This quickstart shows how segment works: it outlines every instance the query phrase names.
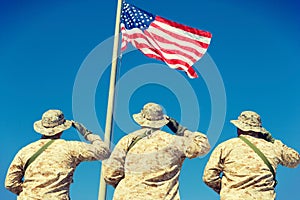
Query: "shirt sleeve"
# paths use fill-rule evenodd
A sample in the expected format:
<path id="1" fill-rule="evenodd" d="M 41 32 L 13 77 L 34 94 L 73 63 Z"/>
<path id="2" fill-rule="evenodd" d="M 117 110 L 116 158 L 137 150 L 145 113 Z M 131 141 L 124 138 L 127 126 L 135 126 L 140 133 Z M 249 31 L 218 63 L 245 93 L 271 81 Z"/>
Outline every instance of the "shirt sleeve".
<path id="1" fill-rule="evenodd" d="M 10 191 L 18 195 L 22 192 L 22 186 L 23 182 L 22 180 L 24 173 L 24 172 L 23 168 L 24 164 L 20 157 L 20 153 L 18 153 L 13 160 L 8 170 L 5 181 L 5 187 Z"/>
<path id="2" fill-rule="evenodd" d="M 210 145 L 206 136 L 206 135 L 203 134 L 199 132 L 192 132 L 186 129 L 181 137 L 185 137 L 185 141 L 184 144 L 185 148 L 184 152 L 186 157 L 190 158 L 194 158 L 199 156 L 204 155 L 208 153 L 210 149 Z"/>
<path id="3" fill-rule="evenodd" d="M 204 183 L 218 193 L 220 193 L 221 187 L 221 174 L 223 170 L 222 165 L 222 159 L 221 161 L 222 154 L 222 150 L 220 146 L 218 146 L 212 153 L 208 161 L 204 170 L 203 179 Z"/>
<path id="4" fill-rule="evenodd" d="M 294 168 L 298 166 L 300 162 L 300 157 L 299 153 L 295 150 L 289 147 L 288 147 L 279 140 L 275 140 L 275 145 L 277 145 L 281 151 L 280 164 L 287 167 Z"/>
<path id="5" fill-rule="evenodd" d="M 107 160 L 103 161 L 102 168 L 102 172 L 106 183 L 111 185 L 114 187 L 116 187 L 120 181 L 124 178 L 124 165 L 128 147 L 130 139 L 129 140 L 126 136 L 118 142 L 113 151 L 111 155 Z"/>
<path id="6" fill-rule="evenodd" d="M 85 138 L 91 143 L 89 144 L 84 142 L 72 141 L 71 146 L 73 154 L 72 156 L 76 157 L 78 160 L 78 162 L 85 161 L 102 160 L 107 159 L 110 155 L 110 151 L 108 145 L 104 143 L 98 135 L 94 134 L 90 134 Z"/>

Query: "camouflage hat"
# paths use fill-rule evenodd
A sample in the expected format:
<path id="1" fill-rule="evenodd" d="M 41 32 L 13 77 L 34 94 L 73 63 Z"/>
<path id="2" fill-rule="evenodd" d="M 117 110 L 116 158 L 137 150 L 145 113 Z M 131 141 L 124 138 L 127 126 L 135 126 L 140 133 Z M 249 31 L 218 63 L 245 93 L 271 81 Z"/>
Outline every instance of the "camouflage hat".
<path id="1" fill-rule="evenodd" d="M 42 115 L 42 119 L 34 123 L 34 130 L 39 133 L 46 136 L 51 136 L 56 135 L 56 134 L 68 129 L 72 126 L 72 122 L 68 120 L 65 120 L 64 115 L 61 110 L 48 110 Z"/>
<path id="2" fill-rule="evenodd" d="M 168 123 L 167 116 L 163 114 L 163 112 L 161 106 L 157 104 L 153 103 L 147 103 L 143 108 L 140 113 L 136 114 L 133 115 L 133 119 L 141 126 L 153 128 L 160 128 Z"/>
<path id="3" fill-rule="evenodd" d="M 266 129 L 262 127 L 262 124 L 260 116 L 256 112 L 250 111 L 243 111 L 240 115 L 237 120 L 231 120 L 230 122 L 234 124 L 235 126 L 243 131 L 250 131 L 263 133 L 269 133 Z"/>

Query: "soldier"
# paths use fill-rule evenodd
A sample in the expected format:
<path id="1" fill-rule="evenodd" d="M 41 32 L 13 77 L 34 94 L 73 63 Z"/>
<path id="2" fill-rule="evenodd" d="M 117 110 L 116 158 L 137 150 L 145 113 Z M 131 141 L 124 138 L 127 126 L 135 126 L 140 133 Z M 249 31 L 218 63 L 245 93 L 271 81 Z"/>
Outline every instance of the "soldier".
<path id="1" fill-rule="evenodd" d="M 198 156 L 206 154 L 210 148 L 207 138 L 204 134 L 197 132 L 192 132 L 178 124 L 175 120 L 164 115 L 162 109 L 158 104 L 152 103 L 148 103 L 143 108 L 141 112 L 133 115 L 134 119 L 142 128 L 133 132 L 122 138 L 115 147 L 109 159 L 103 162 L 103 173 L 105 181 L 115 188 L 113 200 L 157 200 L 161 199 L 168 200 L 180 200 L 178 189 L 179 185 L 178 180 L 182 164 L 185 158 L 194 158 Z M 176 135 L 168 134 L 160 129 L 166 124 Z"/>
<path id="2" fill-rule="evenodd" d="M 240 115 L 237 120 L 230 120 L 237 128 L 237 133 L 240 138 L 234 138 L 224 142 L 217 146 L 212 153 L 206 166 L 204 171 L 203 180 L 207 185 L 220 194 L 220 199 L 223 200 L 227 199 L 234 200 L 248 199 L 267 200 L 275 199 L 276 194 L 275 193 L 274 188 L 276 184 L 276 169 L 279 164 L 288 167 L 297 167 L 300 161 L 299 153 L 283 144 L 280 140 L 275 140 L 272 136 L 266 129 L 262 127 L 260 116 L 256 113 L 252 111 L 243 111 Z"/>
<path id="3" fill-rule="evenodd" d="M 11 164 L 8 170 L 5 182 L 5 187 L 12 192 L 18 195 L 18 200 L 38 199 L 41 200 L 69 200 L 69 190 L 75 168 L 83 161 L 102 160 L 108 158 L 110 154 L 109 148 L 104 143 L 99 136 L 94 134 L 89 131 L 82 125 L 76 122 L 67 120 L 64 118 L 64 114 L 59 110 L 49 110 L 42 115 L 42 119 L 34 123 L 34 130 L 42 135 L 41 139 L 30 144 L 21 149 L 16 155 Z M 84 137 L 90 144 L 77 141 L 66 141 L 60 138 L 64 130 L 68 130 L 71 126 L 75 127 Z"/>

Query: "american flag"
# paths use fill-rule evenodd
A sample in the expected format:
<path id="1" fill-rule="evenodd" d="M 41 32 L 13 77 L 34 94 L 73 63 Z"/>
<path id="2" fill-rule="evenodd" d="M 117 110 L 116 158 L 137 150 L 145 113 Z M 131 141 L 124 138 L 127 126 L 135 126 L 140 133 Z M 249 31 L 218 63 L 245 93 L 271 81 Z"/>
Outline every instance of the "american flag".
<path id="1" fill-rule="evenodd" d="M 129 42 L 147 56 L 153 58 L 163 61 L 171 68 L 185 71 L 190 78 L 196 78 L 199 76 L 191 66 L 196 62 L 204 55 L 208 48 L 211 40 L 212 34 L 206 31 L 200 30 L 181 24 L 171 21 L 138 8 L 123 1 L 123 6 L 121 16 L 121 28 L 122 38 L 121 51 L 125 50 Z"/>

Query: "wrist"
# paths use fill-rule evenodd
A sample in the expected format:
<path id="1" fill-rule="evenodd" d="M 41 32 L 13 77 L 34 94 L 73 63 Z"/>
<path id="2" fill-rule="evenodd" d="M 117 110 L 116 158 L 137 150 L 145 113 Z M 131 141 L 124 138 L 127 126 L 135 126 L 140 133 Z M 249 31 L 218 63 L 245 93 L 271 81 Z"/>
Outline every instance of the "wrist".
<path id="1" fill-rule="evenodd" d="M 91 133 L 92 135 L 92 132 L 88 130 L 87 130 L 80 132 L 82 136 L 86 139 L 87 139 L 87 138 Z"/>
<path id="2" fill-rule="evenodd" d="M 100 137 L 101 136 L 99 136 L 95 134 L 92 134 L 91 132 L 85 136 L 85 139 L 92 143 L 96 141 L 102 141 Z"/>
<path id="3" fill-rule="evenodd" d="M 179 125 L 177 131 L 176 130 L 176 135 L 181 136 L 183 136 L 185 131 L 187 130 L 187 128 L 183 126 Z"/>

